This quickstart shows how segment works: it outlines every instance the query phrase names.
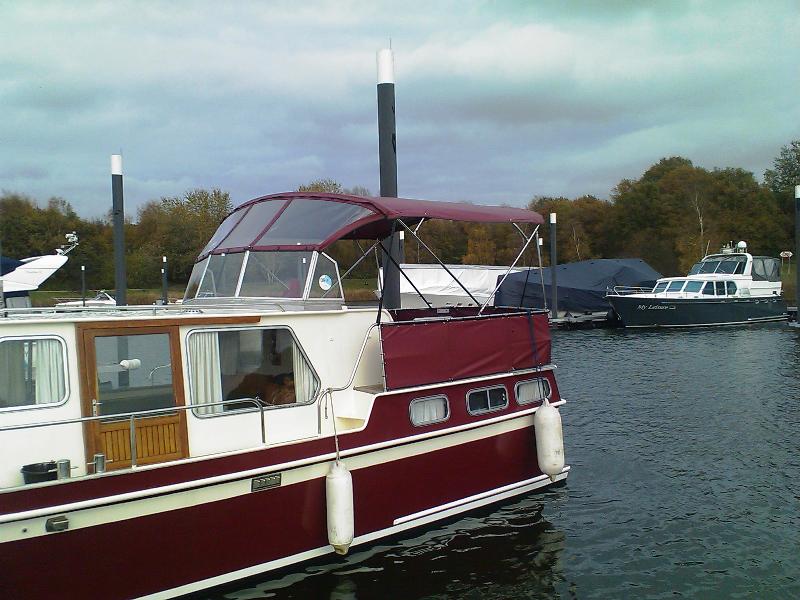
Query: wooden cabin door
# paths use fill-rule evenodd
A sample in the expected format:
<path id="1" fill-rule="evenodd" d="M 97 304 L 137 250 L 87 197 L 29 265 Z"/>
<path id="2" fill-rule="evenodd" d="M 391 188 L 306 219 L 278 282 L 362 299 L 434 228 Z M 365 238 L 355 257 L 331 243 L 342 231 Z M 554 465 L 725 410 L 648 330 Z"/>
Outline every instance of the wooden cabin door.
<path id="1" fill-rule="evenodd" d="M 83 416 L 101 416 L 106 418 L 87 422 L 85 433 L 87 444 L 87 463 L 97 453 L 105 454 L 108 470 L 179 459 L 188 456 L 188 448 L 185 410 L 163 410 L 155 414 L 134 417 L 132 425 L 129 413 L 165 409 L 185 405 L 178 326 L 156 327 L 87 327 L 82 327 Z M 130 441 L 134 431 L 134 444 Z"/>

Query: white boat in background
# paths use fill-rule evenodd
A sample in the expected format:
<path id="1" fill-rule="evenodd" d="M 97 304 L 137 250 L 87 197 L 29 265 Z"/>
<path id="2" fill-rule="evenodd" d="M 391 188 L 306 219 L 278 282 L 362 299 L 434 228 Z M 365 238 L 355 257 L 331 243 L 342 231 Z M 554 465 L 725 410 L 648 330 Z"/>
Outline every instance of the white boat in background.
<path id="1" fill-rule="evenodd" d="M 55 306 L 60 308 L 65 307 L 104 307 L 102 306 L 111 307 L 116 306 L 116 301 L 114 297 L 109 294 L 104 290 L 100 290 L 93 298 L 84 300 L 82 299 L 71 299 L 62 301 L 55 304 Z"/>
<path id="2" fill-rule="evenodd" d="M 400 279 L 401 307 L 406 308 L 426 308 L 426 300 L 434 307 L 452 307 L 481 306 L 487 303 L 493 305 L 499 277 L 526 270 L 522 268 L 510 268 L 506 266 L 480 265 L 447 265 L 432 263 L 434 264 L 402 264 L 401 268 L 406 276 Z"/>
<path id="3" fill-rule="evenodd" d="M 683 327 L 748 324 L 788 319 L 786 303 L 782 295 L 780 259 L 749 254 L 744 240 L 735 245 L 731 243 L 722 248 L 721 252 L 707 256 L 693 266 L 687 276 L 659 278 L 652 289 L 645 289 L 617 287 L 606 296 L 624 327 Z"/>
<path id="4" fill-rule="evenodd" d="M 35 290 L 65 264 L 68 259 L 67 254 L 78 245 L 78 236 L 73 232 L 65 235 L 68 243 L 56 249 L 54 254 L 49 255 L 29 257 L 21 260 L 21 265 L 9 272 L 0 276 L 6 308 L 23 308 L 31 306 L 28 292 Z"/>

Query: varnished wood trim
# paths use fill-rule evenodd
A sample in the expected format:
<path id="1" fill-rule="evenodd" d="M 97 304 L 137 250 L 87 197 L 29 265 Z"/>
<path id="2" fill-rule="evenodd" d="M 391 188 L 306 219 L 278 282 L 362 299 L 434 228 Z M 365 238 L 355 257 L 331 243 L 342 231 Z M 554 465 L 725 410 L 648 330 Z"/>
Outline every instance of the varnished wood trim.
<path id="1" fill-rule="evenodd" d="M 261 322 L 261 315 L 241 315 L 227 316 L 209 315 L 205 317 L 194 316 L 182 318 L 146 319 L 147 318 L 137 319 L 129 317 L 118 320 L 83 322 L 76 323 L 79 332 L 88 329 L 117 329 L 151 327 L 158 327 L 163 328 L 177 326 L 209 325 L 242 324 L 253 324 Z"/>
<path id="2" fill-rule="evenodd" d="M 96 398 L 96 372 L 95 337 L 102 337 L 159 334 L 168 334 L 172 372 L 172 380 L 176 406 L 185 406 L 185 393 L 179 331 L 178 324 L 168 325 L 163 321 L 150 320 L 135 322 L 107 322 L 98 327 L 96 323 L 82 323 L 76 324 L 79 354 L 79 371 L 81 386 L 81 400 L 83 416 L 92 416 L 92 399 Z M 150 433 L 142 430 L 153 425 L 173 423 L 177 426 L 176 452 L 154 457 L 145 457 L 137 456 L 137 464 L 150 464 L 185 458 L 189 456 L 187 421 L 186 410 L 180 410 L 173 416 L 167 415 L 138 419 L 136 428 L 137 448 L 145 448 L 139 444 L 154 444 Z M 103 421 L 97 420 L 84 423 L 84 434 L 87 463 L 91 462 L 95 453 L 103 450 L 103 433 L 110 430 L 122 432 L 130 427 L 128 421 Z M 107 463 L 108 471 L 130 467 L 130 458 Z M 124 438 L 128 439 L 128 434 L 124 432 Z"/>
<path id="3" fill-rule="evenodd" d="M 172 329 L 170 336 L 170 343 L 173 369 L 173 381 L 177 406 L 185 406 L 186 391 L 184 385 L 184 374 L 182 361 L 179 329 L 177 326 Z M 181 458 L 189 457 L 189 450 L 187 420 L 187 410 L 181 410 L 178 414 L 178 429 L 179 441 L 181 452 Z M 256 322 L 260 320 L 260 318 L 256 318 Z"/>

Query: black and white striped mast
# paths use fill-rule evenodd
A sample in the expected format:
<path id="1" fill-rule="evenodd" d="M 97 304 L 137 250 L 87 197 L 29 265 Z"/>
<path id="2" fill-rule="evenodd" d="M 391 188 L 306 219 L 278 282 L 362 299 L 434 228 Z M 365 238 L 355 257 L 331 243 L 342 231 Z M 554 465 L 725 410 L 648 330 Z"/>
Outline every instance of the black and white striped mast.
<path id="1" fill-rule="evenodd" d="M 112 208 L 114 243 L 115 277 L 115 285 L 116 289 L 115 296 L 117 306 L 127 305 L 127 293 L 125 243 L 123 190 L 122 159 L 121 154 L 111 154 L 112 193 Z"/>
<path id="2" fill-rule="evenodd" d="M 397 197 L 396 125 L 395 112 L 395 85 L 393 51 L 389 48 L 379 50 L 377 54 L 377 92 L 379 148 L 380 197 Z M 404 259 L 401 244 L 401 232 L 396 231 L 382 241 L 390 256 L 384 256 L 383 265 L 382 304 L 389 309 L 400 308 L 400 274 L 398 266 Z"/>

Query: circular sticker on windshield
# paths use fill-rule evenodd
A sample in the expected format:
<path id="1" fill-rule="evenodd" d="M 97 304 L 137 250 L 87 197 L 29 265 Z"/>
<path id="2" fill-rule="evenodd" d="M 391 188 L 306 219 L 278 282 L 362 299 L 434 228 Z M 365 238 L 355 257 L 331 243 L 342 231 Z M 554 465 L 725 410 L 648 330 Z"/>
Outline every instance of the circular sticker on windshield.
<path id="1" fill-rule="evenodd" d="M 319 277 L 318 283 L 320 288 L 325 291 L 329 290 L 332 286 L 332 278 L 326 274 Z"/>

